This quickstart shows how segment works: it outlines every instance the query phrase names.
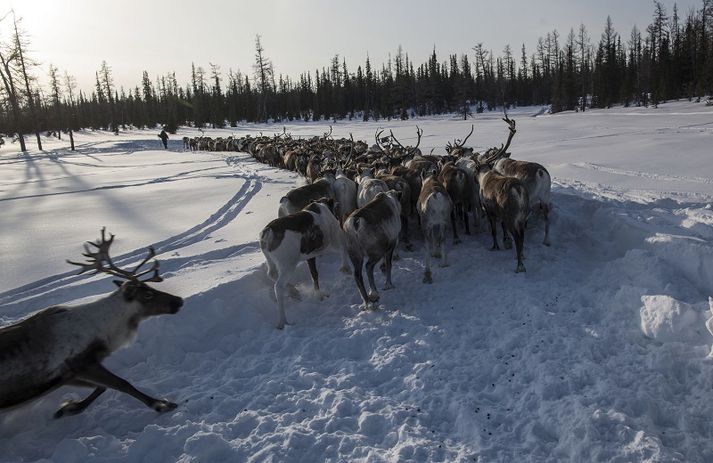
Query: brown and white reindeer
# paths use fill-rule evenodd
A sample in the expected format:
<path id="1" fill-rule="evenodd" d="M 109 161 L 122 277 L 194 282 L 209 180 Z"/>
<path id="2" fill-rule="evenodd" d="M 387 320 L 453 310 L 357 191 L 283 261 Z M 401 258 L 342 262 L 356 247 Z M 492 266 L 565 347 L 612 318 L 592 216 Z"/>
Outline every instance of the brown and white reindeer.
<path id="1" fill-rule="evenodd" d="M 284 307 L 287 288 L 299 262 L 307 260 L 313 283 L 315 292 L 321 299 L 327 295 L 320 290 L 316 262 L 316 258 L 330 250 L 338 251 L 342 257 L 341 271 L 348 273 L 349 270 L 342 229 L 333 212 L 335 204 L 333 199 L 325 197 L 306 206 L 303 210 L 271 221 L 261 232 L 259 241 L 261 249 L 267 261 L 268 276 L 274 281 L 274 291 L 277 302 L 278 312 L 277 328 L 282 330 L 287 322 Z"/>
<path id="2" fill-rule="evenodd" d="M 446 189 L 453 203 L 452 217 L 453 237 L 454 244 L 460 243 L 457 230 L 457 220 L 463 220 L 466 235 L 470 235 L 470 221 L 468 217 L 469 211 L 473 210 L 473 200 L 474 178 L 468 175 L 467 171 L 461 168 L 457 167 L 451 162 L 447 162 L 442 167 L 439 174 L 439 180 Z M 478 212 L 474 211 L 474 217 Z"/>
<path id="3" fill-rule="evenodd" d="M 335 179 L 334 175 L 330 173 L 326 173 L 322 178 L 312 183 L 293 189 L 280 199 L 280 204 L 278 210 L 278 217 L 283 217 L 297 212 L 303 209 L 312 202 L 324 197 L 335 199 L 333 186 Z"/>
<path id="4" fill-rule="evenodd" d="M 497 238 L 497 222 L 501 221 L 503 232 L 504 246 L 508 249 L 512 247 L 510 236 L 515 240 L 517 263 L 516 273 L 525 272 L 523 260 L 524 233 L 529 211 L 529 196 L 527 190 L 521 181 L 517 178 L 504 176 L 494 171 L 487 164 L 477 166 L 476 174 L 480 190 L 480 201 L 489 221 L 493 240 L 492 250 L 499 249 Z"/>
<path id="5" fill-rule="evenodd" d="M 453 204 L 446 189 L 438 180 L 434 172 L 423 180 L 423 185 L 420 193 L 417 207 L 425 240 L 425 269 L 423 279 L 423 283 L 432 283 L 431 263 L 431 257 L 437 252 L 441 258 L 440 267 L 448 266 L 446 247 L 446 231 L 452 215 Z"/>
<path id="6" fill-rule="evenodd" d="M 357 197 L 357 206 L 360 208 L 364 206 L 375 198 L 378 193 L 389 191 L 388 185 L 382 180 L 374 178 L 374 174 L 372 168 L 368 168 L 362 170 L 356 180 L 358 188 Z"/>
<path id="7" fill-rule="evenodd" d="M 549 214 L 551 206 L 550 200 L 551 192 L 551 178 L 547 169 L 538 163 L 523 161 L 510 160 L 510 154 L 507 150 L 516 131 L 515 126 L 515 121 L 510 119 L 506 116 L 503 120 L 509 125 L 510 134 L 506 145 L 493 155 L 489 162 L 493 164 L 493 170 L 505 176 L 514 177 L 520 180 L 527 190 L 529 197 L 529 205 L 530 211 L 540 210 L 543 215 L 545 230 L 543 244 L 550 246 L 549 229 Z"/>
<path id="8" fill-rule="evenodd" d="M 379 301 L 379 294 L 374 279 L 374 267 L 380 260 L 384 259 L 386 279 L 385 290 L 393 288 L 391 275 L 393 254 L 396 248 L 401 228 L 401 213 L 400 192 L 391 191 L 378 193 L 374 199 L 362 207 L 356 210 L 348 217 L 343 226 L 346 235 L 347 251 L 352 263 L 355 281 L 363 302 L 362 309 L 372 309 L 376 308 L 375 304 Z M 368 295 L 363 280 L 363 269 L 365 256 L 367 260 L 366 266 L 370 289 Z"/>
<path id="9" fill-rule="evenodd" d="M 114 239 L 114 234 L 107 239 L 103 228 L 100 242 L 88 242 L 95 250 L 85 245 L 86 263 L 69 262 L 82 268 L 80 273 L 91 270 L 116 276 L 124 281 L 114 280 L 119 289 L 93 302 L 72 306 L 52 306 L 11 325 L 0 327 L 0 409 L 14 408 L 64 385 L 93 388 L 93 392 L 82 401 L 65 401 L 53 416 L 57 418 L 77 414 L 83 411 L 109 388 L 131 395 L 156 411 L 163 412 L 176 408 L 176 404 L 164 399 L 158 399 L 141 392 L 126 380 L 114 374 L 101 364 L 104 359 L 134 339 L 140 321 L 153 316 L 178 313 L 184 299 L 149 287 L 146 282 L 161 282 L 157 260 L 148 270 L 140 270 L 154 255 L 154 250 L 150 247 L 148 255 L 134 270 L 121 269 L 114 264 L 109 255 L 109 249 Z"/>

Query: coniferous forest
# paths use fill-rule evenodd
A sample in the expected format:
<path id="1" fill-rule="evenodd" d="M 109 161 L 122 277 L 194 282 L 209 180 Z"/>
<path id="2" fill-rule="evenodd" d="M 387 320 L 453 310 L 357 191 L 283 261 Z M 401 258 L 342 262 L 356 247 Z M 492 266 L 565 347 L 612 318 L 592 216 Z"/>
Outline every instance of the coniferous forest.
<path id="1" fill-rule="evenodd" d="M 255 60 L 249 72 L 228 70 L 227 74 L 215 65 L 191 64 L 190 82 L 178 83 L 174 72 L 155 77 L 146 70 L 134 88 L 116 88 L 109 63 L 103 61 L 96 73 L 96 86 L 91 92 L 79 90 L 72 75 L 49 64 L 45 70 L 26 53 L 30 46 L 18 18 L 6 18 L 0 26 L 9 32 L 10 39 L 0 45 L 0 133 L 35 133 L 41 150 L 40 132 L 51 132 L 58 136 L 83 128 L 119 130 L 129 127 L 155 127 L 158 123 L 174 133 L 179 125 L 202 127 L 224 127 L 246 122 L 358 118 L 364 120 L 411 117 L 456 112 L 467 118 L 474 112 L 490 111 L 497 106 L 549 105 L 552 112 L 609 107 L 613 105 L 655 105 L 675 98 L 699 99 L 713 92 L 713 0 L 702 0 L 700 7 L 682 14 L 675 5 L 670 12 L 662 3 L 654 0 L 651 22 L 644 30 L 635 27 L 625 35 L 616 30 L 613 18 L 605 18 L 602 33 L 593 33 L 581 25 L 563 33 L 554 30 L 539 38 L 533 48 L 520 43 L 516 49 L 507 44 L 503 50 L 490 50 L 485 43 L 475 43 L 469 53 L 444 55 L 434 48 L 426 62 L 416 64 L 399 45 L 386 63 L 348 63 L 337 54 L 321 69 L 307 70 L 298 76 L 288 76 L 277 73 L 258 35 L 255 40 Z M 20 137 L 21 149 L 25 151 L 25 140 Z"/>

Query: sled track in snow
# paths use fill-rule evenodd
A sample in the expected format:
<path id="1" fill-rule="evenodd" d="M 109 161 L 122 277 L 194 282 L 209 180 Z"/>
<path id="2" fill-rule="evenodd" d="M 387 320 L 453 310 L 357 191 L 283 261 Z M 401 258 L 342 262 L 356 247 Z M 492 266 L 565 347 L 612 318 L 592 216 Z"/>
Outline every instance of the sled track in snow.
<path id="1" fill-rule="evenodd" d="M 151 244 L 156 251 L 157 255 L 166 254 L 202 241 L 215 231 L 225 226 L 237 217 L 257 193 L 261 190 L 263 183 L 257 176 L 243 173 L 238 173 L 233 177 L 245 179 L 245 182 L 234 196 L 224 205 L 203 222 L 188 230 L 159 242 Z M 48 303 L 52 300 L 63 299 L 57 297 L 56 292 L 65 289 L 91 277 L 91 275 L 78 275 L 73 271 L 48 277 L 26 285 L 5 292 L 0 294 L 0 304 L 7 310 L 13 308 L 12 312 L 4 314 L 12 316 L 18 313 L 17 308 L 24 312 L 31 305 L 36 308 Z M 140 259 L 145 253 L 146 245 L 112 259 L 119 265 L 128 264 Z M 88 296 L 96 293 L 95 285 L 100 281 L 83 283 L 81 291 L 76 288 L 72 289 L 73 295 L 80 291 L 82 296 Z M 163 258 L 162 263 L 162 269 L 169 272 L 175 270 L 171 258 Z"/>

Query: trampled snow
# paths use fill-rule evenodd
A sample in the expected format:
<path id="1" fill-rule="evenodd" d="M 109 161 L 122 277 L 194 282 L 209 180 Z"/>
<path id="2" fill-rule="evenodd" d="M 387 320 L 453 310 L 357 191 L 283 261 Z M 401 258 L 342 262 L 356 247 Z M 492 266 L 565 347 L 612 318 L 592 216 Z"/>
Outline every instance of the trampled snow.
<path id="1" fill-rule="evenodd" d="M 180 313 L 143 322 L 136 343 L 110 356 L 105 365 L 144 391 L 179 402 L 177 410 L 159 416 L 129 396 L 108 392 L 82 414 L 53 421 L 52 414 L 64 399 L 82 397 L 88 391 L 65 387 L 25 407 L 0 414 L 0 461 L 108 462 L 113 461 L 189 462 L 222 461 L 596 461 L 713 462 L 713 364 L 711 360 L 713 273 L 713 107 L 679 101 L 654 108 L 624 108 L 532 117 L 539 108 L 524 108 L 511 112 L 519 127 L 511 148 L 513 158 L 541 162 L 553 176 L 552 248 L 542 246 L 543 223 L 532 222 L 525 237 L 526 274 L 515 274 L 515 251 L 490 252 L 490 234 L 484 229 L 449 248 L 449 268 L 434 267 L 434 285 L 422 285 L 422 240 L 416 235 L 414 252 L 403 251 L 393 270 L 395 289 L 383 292 L 379 311 L 362 313 L 353 277 L 339 273 L 337 256 L 318 259 L 322 288 L 332 296 L 322 302 L 312 294 L 306 265 L 297 270 L 301 300 L 288 300 L 287 317 L 292 324 L 283 331 L 274 329 L 277 315 L 256 236 L 276 214 L 279 198 L 302 181 L 297 175 L 256 163 L 245 153 L 184 152 L 179 137 L 198 133 L 182 128 L 164 152 L 154 131 L 76 133 L 78 151 L 68 152 L 65 141 L 45 139 L 46 151 L 20 155 L 15 144 L 0 148 L 0 323 L 4 325 L 49 305 L 78 302 L 113 290 L 109 278 L 76 276 L 64 260 L 80 258 L 82 241 L 96 239 L 101 225 L 117 235 L 113 253 L 121 265 L 137 261 L 150 243 L 156 247 L 166 280 L 158 286 L 187 300 Z M 415 140 L 415 124 L 424 130 L 421 150 L 440 152 L 447 141 L 467 135 L 471 122 L 441 116 L 417 121 L 333 122 L 334 134 L 372 141 L 377 127 L 392 128 L 402 142 Z M 504 142 L 507 130 L 498 113 L 478 114 L 469 144 L 482 149 Z M 205 131 L 211 136 L 283 132 L 281 123 Z M 320 135 L 329 129 L 327 122 L 285 124 L 294 136 Z"/>

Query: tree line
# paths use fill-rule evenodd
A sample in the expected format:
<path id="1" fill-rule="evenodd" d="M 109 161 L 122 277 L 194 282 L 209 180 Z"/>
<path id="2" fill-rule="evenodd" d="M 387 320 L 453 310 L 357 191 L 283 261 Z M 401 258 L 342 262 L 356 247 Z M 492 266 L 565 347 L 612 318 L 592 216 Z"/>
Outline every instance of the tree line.
<path id="1" fill-rule="evenodd" d="M 50 65 L 48 89 L 41 88 L 35 75 L 39 65 L 27 57 L 27 40 L 13 14 L 9 40 L 0 42 L 0 126 L 10 134 L 35 133 L 41 149 L 40 132 L 51 132 L 59 136 L 83 128 L 118 130 L 130 127 L 154 127 L 159 124 L 174 134 L 179 125 L 206 127 L 236 126 L 241 121 L 252 122 L 357 118 L 365 121 L 386 118 L 401 118 L 456 112 L 465 117 L 501 106 L 549 105 L 552 112 L 624 105 L 654 105 L 677 98 L 700 99 L 713 91 L 713 0 L 703 0 L 700 8 L 693 8 L 682 17 L 675 3 L 670 13 L 660 1 L 653 1 L 652 21 L 643 31 L 634 26 L 627 38 L 617 32 L 609 16 L 596 43 L 584 25 L 571 29 L 564 38 L 556 29 L 539 38 L 532 52 L 522 45 L 518 53 L 508 45 L 498 54 L 478 42 L 469 54 L 449 54 L 445 60 L 438 56 L 435 47 L 425 63 L 415 63 L 401 46 L 380 66 L 373 65 L 368 57 L 352 71 L 344 58 L 334 55 L 327 66 L 292 77 L 276 73 L 258 34 L 255 41 L 255 59 L 252 72 L 230 71 L 224 75 L 219 66 L 209 63 L 208 69 L 192 64 L 190 82 L 180 86 L 174 72 L 152 79 L 145 70 L 139 84 L 130 89 L 115 87 L 110 66 L 104 60 L 96 73 L 96 87 L 90 92 L 78 90 L 73 76 Z M 10 23 L 8 15 L 0 20 L 0 29 Z M 24 138 L 20 135 L 21 150 L 25 150 Z"/>

